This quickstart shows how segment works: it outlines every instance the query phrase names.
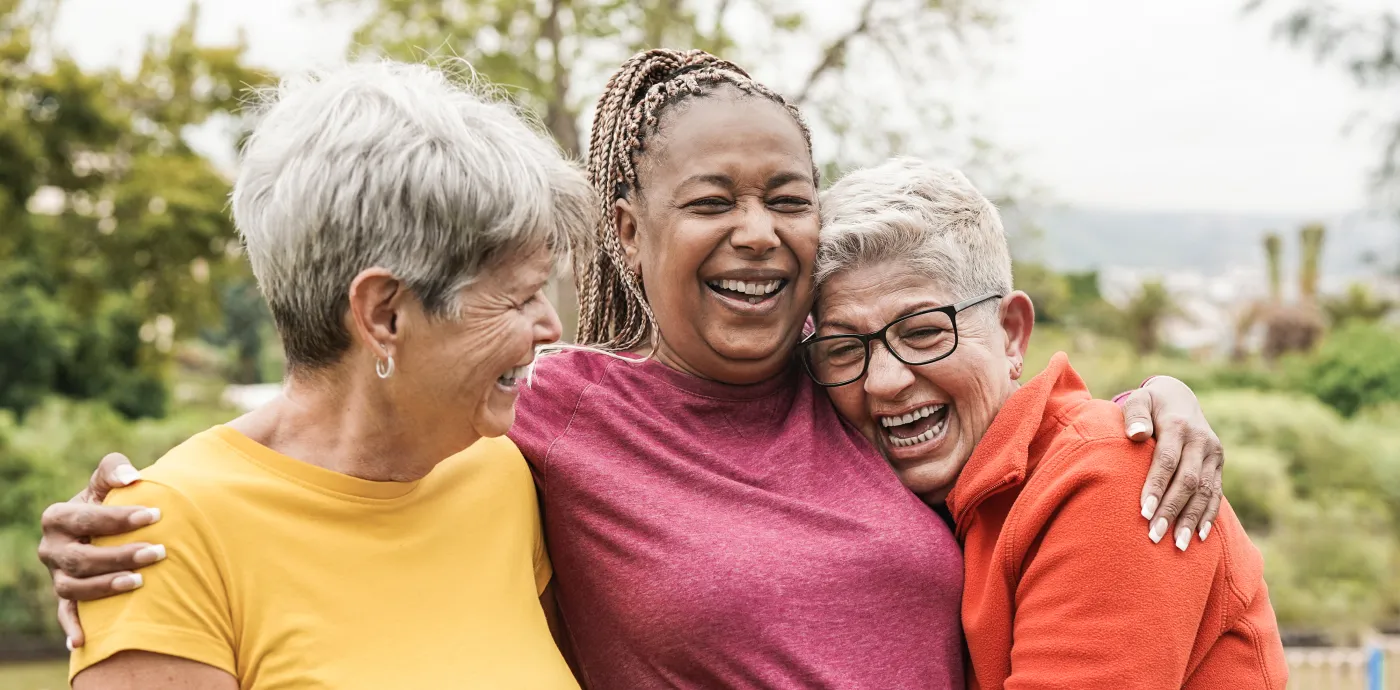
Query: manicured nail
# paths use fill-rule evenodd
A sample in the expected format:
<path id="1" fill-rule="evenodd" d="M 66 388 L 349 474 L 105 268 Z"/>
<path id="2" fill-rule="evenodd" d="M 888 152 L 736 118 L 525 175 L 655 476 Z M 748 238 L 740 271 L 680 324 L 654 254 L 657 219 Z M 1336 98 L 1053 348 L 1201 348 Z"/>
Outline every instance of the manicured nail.
<path id="1" fill-rule="evenodd" d="M 1142 510 L 1141 514 L 1144 519 L 1150 520 L 1154 514 L 1160 500 L 1154 496 L 1149 496 L 1142 501 Z"/>
<path id="2" fill-rule="evenodd" d="M 1147 423 L 1139 421 L 1131 423 L 1127 430 L 1128 437 L 1135 437 L 1141 434 L 1147 433 L 1149 429 Z"/>
<path id="3" fill-rule="evenodd" d="M 1191 535 L 1191 530 L 1186 527 L 1182 527 L 1177 530 L 1175 541 L 1176 547 L 1181 551 L 1186 551 Z"/>
<path id="4" fill-rule="evenodd" d="M 73 642 L 71 637 L 66 637 L 65 642 L 67 649 L 70 653 L 74 651 L 74 647 Z"/>
<path id="5" fill-rule="evenodd" d="M 144 526 L 158 522 L 161 518 L 161 512 L 159 508 L 146 508 L 132 514 L 129 520 L 132 525 L 137 526 Z"/>
<path id="6" fill-rule="evenodd" d="M 1149 538 L 1155 543 L 1159 543 L 1166 533 L 1168 528 L 1168 523 L 1166 518 L 1159 518 L 1151 527 L 1149 534 Z"/>
<path id="7" fill-rule="evenodd" d="M 114 470 L 113 475 L 117 483 L 123 486 L 127 486 L 141 479 L 140 472 L 130 465 L 120 465 Z"/>
<path id="8" fill-rule="evenodd" d="M 1202 542 L 1204 542 L 1208 536 L 1212 527 L 1212 523 L 1210 521 L 1206 521 L 1200 526 L 1199 533 L 1199 537 Z"/>
<path id="9" fill-rule="evenodd" d="M 150 545 L 139 550 L 134 554 L 133 559 L 138 565 L 145 565 L 157 562 L 166 558 L 166 550 L 164 545 Z"/>
<path id="10" fill-rule="evenodd" d="M 141 574 L 137 573 L 119 576 L 112 581 L 112 586 L 114 590 L 121 592 L 137 589 L 143 585 L 143 579 Z"/>

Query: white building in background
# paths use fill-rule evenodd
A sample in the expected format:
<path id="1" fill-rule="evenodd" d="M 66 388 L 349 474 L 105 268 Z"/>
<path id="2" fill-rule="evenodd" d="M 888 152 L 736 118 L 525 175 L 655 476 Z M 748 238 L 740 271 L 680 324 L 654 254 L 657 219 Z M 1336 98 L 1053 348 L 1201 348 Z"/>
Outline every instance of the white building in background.
<path id="1" fill-rule="evenodd" d="M 270 383 L 266 384 L 240 385 L 230 385 L 225 388 L 221 400 L 226 404 L 236 408 L 242 412 L 248 412 L 270 401 L 282 392 L 282 385 L 278 383 Z"/>
<path id="2" fill-rule="evenodd" d="M 1164 343 L 1174 348 L 1206 355 L 1228 356 L 1234 346 L 1236 325 L 1244 311 L 1250 304 L 1267 297 L 1267 276 L 1257 267 L 1236 266 L 1219 275 L 1208 276 L 1192 270 L 1168 271 L 1112 267 L 1100 270 L 1099 289 L 1105 300 L 1118 307 L 1124 307 L 1139 291 L 1143 283 L 1155 280 L 1161 282 L 1185 314 L 1180 317 L 1173 317 L 1164 324 L 1161 335 Z"/>

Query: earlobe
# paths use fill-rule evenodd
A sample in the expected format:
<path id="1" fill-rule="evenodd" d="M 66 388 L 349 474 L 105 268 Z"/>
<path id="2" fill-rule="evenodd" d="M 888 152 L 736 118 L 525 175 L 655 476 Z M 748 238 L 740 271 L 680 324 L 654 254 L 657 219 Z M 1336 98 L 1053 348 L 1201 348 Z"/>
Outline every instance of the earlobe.
<path id="1" fill-rule="evenodd" d="M 614 226 L 617 230 L 620 243 L 629 269 L 640 278 L 641 274 L 639 236 L 635 213 L 632 205 L 626 198 L 616 200 L 613 209 Z"/>

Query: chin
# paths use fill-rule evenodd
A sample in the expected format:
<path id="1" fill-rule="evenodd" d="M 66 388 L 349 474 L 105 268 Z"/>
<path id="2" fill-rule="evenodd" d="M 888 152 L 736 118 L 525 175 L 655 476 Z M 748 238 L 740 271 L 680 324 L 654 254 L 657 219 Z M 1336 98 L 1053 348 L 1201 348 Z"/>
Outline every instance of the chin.
<path id="1" fill-rule="evenodd" d="M 741 332 L 740 337 L 732 337 L 732 333 L 721 334 L 731 336 L 718 338 L 713 341 L 712 349 L 726 359 L 745 361 L 759 361 L 781 356 L 785 357 L 792 346 L 783 336 L 781 332 L 764 330 L 750 334 Z"/>

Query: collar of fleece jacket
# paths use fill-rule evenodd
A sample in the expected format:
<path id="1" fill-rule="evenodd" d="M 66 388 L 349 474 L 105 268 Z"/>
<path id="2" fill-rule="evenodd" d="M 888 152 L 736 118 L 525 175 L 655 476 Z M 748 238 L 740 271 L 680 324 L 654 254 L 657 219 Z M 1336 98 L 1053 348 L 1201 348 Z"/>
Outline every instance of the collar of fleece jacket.
<path id="1" fill-rule="evenodd" d="M 970 518 L 980 504 L 993 496 L 1024 483 L 1029 472 L 1030 447 L 1046 428 L 1056 426 L 1056 411 L 1065 409 L 1075 403 L 1091 399 L 1082 380 L 1070 366 L 1067 355 L 1061 352 L 1054 355 L 1046 369 L 1011 395 L 998 413 L 959 476 L 947 500 L 948 508 L 956 523 L 958 540 L 963 541 L 969 528 Z"/>

